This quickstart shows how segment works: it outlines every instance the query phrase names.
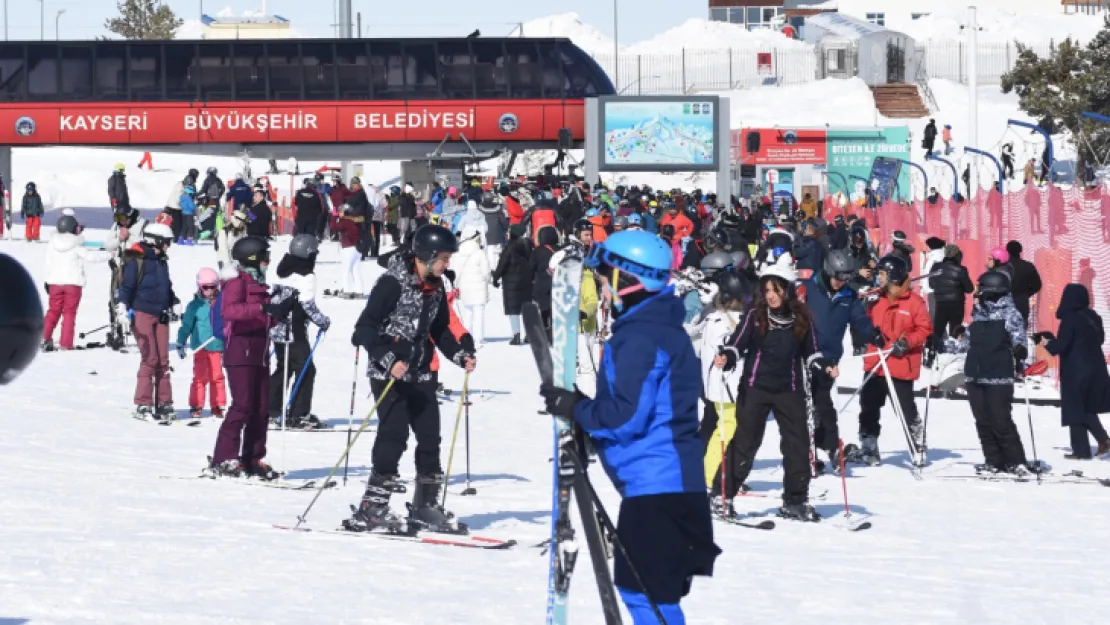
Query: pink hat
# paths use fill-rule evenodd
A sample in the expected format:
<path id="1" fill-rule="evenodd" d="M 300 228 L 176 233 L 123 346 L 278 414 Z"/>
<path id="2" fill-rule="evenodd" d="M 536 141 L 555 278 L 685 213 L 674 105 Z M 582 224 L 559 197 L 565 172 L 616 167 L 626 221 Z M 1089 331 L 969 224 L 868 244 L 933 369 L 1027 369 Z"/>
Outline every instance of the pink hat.
<path id="1" fill-rule="evenodd" d="M 210 268 L 203 268 L 198 271 L 196 281 L 198 288 L 205 286 L 218 286 L 220 282 L 219 276 L 217 272 Z"/>
<path id="2" fill-rule="evenodd" d="M 1009 262 L 1010 256 L 1007 250 L 1001 247 L 996 247 L 990 250 L 990 257 L 1001 264 L 1005 264 Z"/>
<path id="3" fill-rule="evenodd" d="M 449 196 L 454 196 L 457 194 L 457 190 L 455 186 L 450 186 L 447 191 Z"/>

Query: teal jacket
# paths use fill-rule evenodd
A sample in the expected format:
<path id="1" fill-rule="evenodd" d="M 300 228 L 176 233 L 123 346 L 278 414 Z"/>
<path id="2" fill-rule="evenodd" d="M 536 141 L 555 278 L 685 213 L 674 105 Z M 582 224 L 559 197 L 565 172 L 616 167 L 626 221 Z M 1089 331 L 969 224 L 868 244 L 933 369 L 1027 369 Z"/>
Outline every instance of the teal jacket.
<path id="1" fill-rule="evenodd" d="M 186 340 L 191 340 L 189 345 L 191 349 L 196 350 L 213 336 L 213 331 L 211 323 L 211 307 L 208 301 L 198 293 L 185 309 L 178 334 L 177 345 L 184 345 Z M 223 341 L 217 338 L 209 342 L 204 347 L 205 351 L 222 352 L 224 348 Z"/>

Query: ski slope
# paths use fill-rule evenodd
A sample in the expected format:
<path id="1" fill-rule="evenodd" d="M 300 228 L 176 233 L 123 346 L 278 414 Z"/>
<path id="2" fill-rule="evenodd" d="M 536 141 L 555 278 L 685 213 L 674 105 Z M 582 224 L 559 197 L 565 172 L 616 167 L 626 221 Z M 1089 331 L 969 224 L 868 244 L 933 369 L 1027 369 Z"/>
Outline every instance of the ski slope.
<path id="1" fill-rule="evenodd" d="M 162 427 L 130 418 L 138 355 L 99 350 L 42 354 L 16 382 L 3 388 L 0 488 L 0 623 L 59 624 L 279 624 L 334 623 L 491 625 L 543 622 L 548 560 L 530 546 L 548 538 L 551 420 L 539 414 L 538 379 L 529 348 L 508 346 L 509 328 L 496 295 L 486 318 L 491 343 L 481 351 L 471 386 L 492 396 L 471 408 L 471 463 L 477 496 L 462 498 L 464 458 L 461 433 L 446 504 L 477 533 L 519 540 L 512 551 L 481 551 L 400 543 L 363 537 L 292 533 L 271 528 L 271 524 L 294 524 L 312 495 L 224 482 L 170 479 L 198 474 L 213 446 L 218 423 L 207 417 L 199 427 Z M 890 409 L 884 412 L 884 466 L 854 469 L 848 482 L 854 518 L 869 516 L 874 528 L 855 534 L 834 527 L 843 521 L 840 479 L 822 476 L 811 486 L 817 511 L 833 518 L 814 526 L 782 522 L 771 532 L 716 525 L 716 540 L 724 550 L 712 579 L 698 579 L 684 605 L 690 624 L 921 624 L 1103 623 L 1110 603 L 1106 593 L 1109 489 L 1090 485 L 990 483 L 942 480 L 937 475 L 963 473 L 982 458 L 966 402 L 933 401 L 930 410 L 931 465 L 919 482 L 906 470 L 903 437 Z M 325 298 L 318 303 L 334 322 L 317 353 L 316 415 L 346 428 L 354 353 L 348 338 L 362 303 Z M 344 433 L 270 433 L 268 459 L 294 479 L 323 478 L 347 442 Z M 309 527 L 334 529 L 360 498 L 374 434 L 367 432 L 354 447 L 349 484 L 325 491 L 308 518 Z M 1060 474 L 1075 468 L 1110 478 L 1110 462 L 1070 463 L 1062 459 L 1068 440 L 1055 408 L 1033 408 L 1040 456 Z M 584 541 L 582 551 L 571 589 L 570 612 L 574 625 L 603 622 Z M 182 301 L 189 301 L 198 267 L 215 265 L 211 247 L 172 248 L 171 272 Z M 79 315 L 78 332 L 104 323 L 109 283 L 106 266 L 92 266 Z M 771 425 L 749 484 L 758 490 L 781 489 L 777 429 Z M 0 241 L 0 251 L 17 257 L 42 282 L 46 245 Z M 327 243 L 318 262 L 319 289 L 333 288 L 339 270 L 337 245 Z M 183 416 L 192 366 L 172 356 L 176 405 Z M 619 499 L 596 464 L 590 473 L 615 518 Z M 778 502 L 754 497 L 736 500 L 741 512 L 767 512 Z M 366 379 L 359 371 L 356 420 L 371 408 Z M 455 406 L 442 406 L 445 463 Z M 844 438 L 855 442 L 855 406 L 841 419 Z M 461 389 L 461 370 L 448 365 L 442 376 L 447 388 Z M 1030 443 L 1023 406 L 1014 408 L 1027 450 Z M 405 479 L 413 478 L 411 445 L 400 467 Z M 846 378 L 858 380 L 858 360 L 843 366 Z M 362 264 L 367 279 L 381 272 L 372 262 Z M 411 495 L 394 495 L 393 504 L 402 510 Z"/>

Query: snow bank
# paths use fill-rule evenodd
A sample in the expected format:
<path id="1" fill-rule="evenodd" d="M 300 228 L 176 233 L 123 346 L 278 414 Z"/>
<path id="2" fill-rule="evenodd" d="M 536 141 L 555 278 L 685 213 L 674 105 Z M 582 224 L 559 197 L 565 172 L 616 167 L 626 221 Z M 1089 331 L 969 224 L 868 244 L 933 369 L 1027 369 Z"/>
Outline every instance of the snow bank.
<path id="1" fill-rule="evenodd" d="M 743 27 L 730 23 L 693 18 L 648 40 L 629 46 L 626 51 L 633 54 L 678 54 L 684 49 L 718 49 L 757 48 L 762 49 L 781 48 L 808 48 L 803 42 L 790 39 L 778 32 L 766 29 L 750 31 Z"/>
<path id="2" fill-rule="evenodd" d="M 1017 41 L 1028 44 L 1046 44 L 1052 41 L 1059 42 L 1069 37 L 1084 42 L 1093 39 L 1103 25 L 1101 17 L 1084 15 L 1066 15 L 1059 12 L 1043 12 L 1033 15 L 1025 12 L 991 8 L 979 9 L 977 20 L 980 28 L 979 39 L 984 42 L 996 42 Z M 902 30 L 919 41 L 947 39 L 966 39 L 964 26 L 968 21 L 968 10 L 940 9 L 928 16 L 908 22 Z"/>
<path id="3" fill-rule="evenodd" d="M 573 12 L 568 12 L 535 19 L 523 23 L 522 27 L 512 31 L 512 36 L 536 37 L 565 37 L 571 39 L 576 45 L 589 52 L 612 52 L 613 46 L 613 39 L 608 37 L 592 26 L 583 22 L 579 15 Z"/>

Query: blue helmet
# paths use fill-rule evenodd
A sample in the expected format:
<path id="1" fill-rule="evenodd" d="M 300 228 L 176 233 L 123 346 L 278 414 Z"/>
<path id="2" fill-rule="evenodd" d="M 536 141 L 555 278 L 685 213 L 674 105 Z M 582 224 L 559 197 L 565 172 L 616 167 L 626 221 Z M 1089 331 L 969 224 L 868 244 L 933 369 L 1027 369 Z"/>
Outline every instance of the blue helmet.
<path id="1" fill-rule="evenodd" d="M 613 233 L 602 243 L 594 246 L 586 263 L 591 269 L 603 265 L 610 266 L 637 278 L 646 291 L 659 291 L 665 288 L 670 278 L 672 259 L 672 250 L 662 239 L 648 232 L 641 230 L 627 230 Z"/>
<path id="2" fill-rule="evenodd" d="M 587 210 L 585 214 L 587 218 L 598 216 L 599 212 L 596 208 L 592 208 Z"/>
<path id="3" fill-rule="evenodd" d="M 628 216 L 628 221 L 629 225 L 638 225 L 636 226 L 642 225 L 642 220 L 640 214 L 634 213 Z"/>

